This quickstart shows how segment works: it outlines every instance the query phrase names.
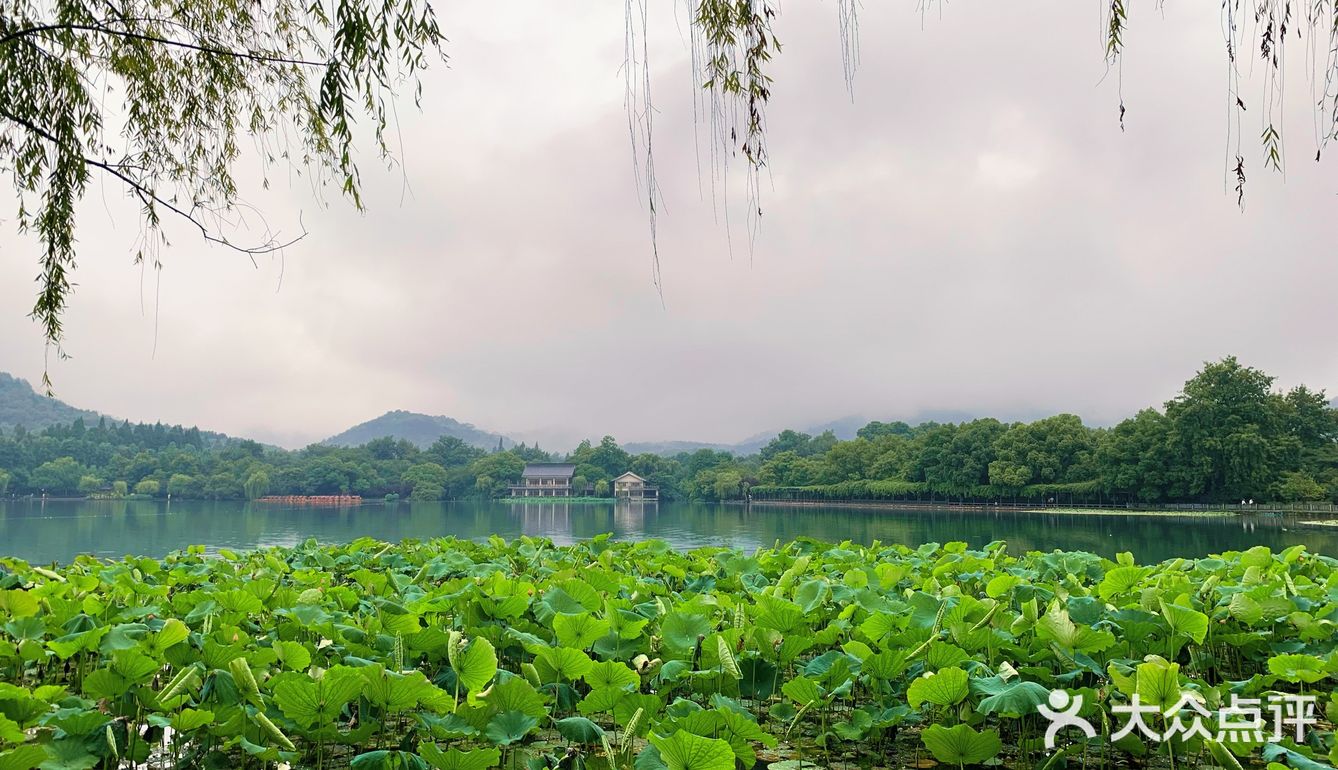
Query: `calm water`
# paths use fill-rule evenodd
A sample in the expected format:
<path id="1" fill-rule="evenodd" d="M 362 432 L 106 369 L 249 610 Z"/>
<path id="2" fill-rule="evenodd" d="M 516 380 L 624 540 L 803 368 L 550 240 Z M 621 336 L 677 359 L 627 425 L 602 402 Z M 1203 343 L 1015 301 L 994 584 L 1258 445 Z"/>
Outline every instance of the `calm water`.
<path id="1" fill-rule="evenodd" d="M 964 540 L 975 547 L 996 539 L 1009 540 L 1011 552 L 1060 549 L 1085 550 L 1108 556 L 1127 549 L 1144 563 L 1179 556 L 1196 556 L 1264 544 L 1276 549 L 1304 542 L 1310 549 L 1338 557 L 1338 530 L 1297 527 L 1291 518 L 1256 516 L 1245 517 L 1113 516 L 1008 512 L 920 511 L 722 506 L 668 503 L 659 506 L 468 503 L 367 505 L 348 509 L 287 507 L 247 503 L 66 501 L 38 502 L 0 502 L 0 556 L 14 556 L 36 563 L 68 561 L 82 552 L 113 558 L 128 554 L 156 556 L 194 544 L 233 549 L 295 544 L 309 537 L 338 543 L 366 535 L 389 541 L 450 535 L 479 540 L 495 533 L 507 539 L 524 534 L 568 542 L 612 531 L 617 539 L 662 539 L 679 548 L 722 544 L 751 549 L 802 536 L 833 540 L 900 542 L 908 545 Z"/>

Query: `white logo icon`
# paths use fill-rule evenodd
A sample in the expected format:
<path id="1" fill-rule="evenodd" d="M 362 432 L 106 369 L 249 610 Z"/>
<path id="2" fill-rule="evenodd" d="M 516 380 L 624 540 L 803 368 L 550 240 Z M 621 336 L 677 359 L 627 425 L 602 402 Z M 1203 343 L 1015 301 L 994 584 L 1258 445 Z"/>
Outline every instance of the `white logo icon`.
<path id="1" fill-rule="evenodd" d="M 1092 724 L 1078 714 L 1083 704 L 1082 694 L 1071 694 L 1064 690 L 1057 689 L 1051 691 L 1048 696 L 1049 706 L 1038 704 L 1037 708 L 1040 714 L 1051 722 L 1044 735 L 1044 745 L 1047 750 L 1054 749 L 1056 736 L 1061 729 L 1068 727 L 1077 727 L 1088 739 L 1096 737 L 1096 731 Z"/>

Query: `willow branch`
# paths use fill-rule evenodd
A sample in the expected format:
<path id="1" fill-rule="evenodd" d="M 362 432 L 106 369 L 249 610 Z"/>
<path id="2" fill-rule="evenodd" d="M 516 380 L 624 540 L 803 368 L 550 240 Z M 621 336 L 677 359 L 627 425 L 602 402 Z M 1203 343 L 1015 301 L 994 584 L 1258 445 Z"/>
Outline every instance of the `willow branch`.
<path id="1" fill-rule="evenodd" d="M 100 26 L 85 24 L 48 24 L 28 27 L 14 31 L 0 38 L 0 46 L 28 35 L 36 35 L 45 32 L 65 30 L 91 32 L 129 39 L 183 48 L 210 54 L 250 60 L 265 63 L 288 64 L 312 67 L 327 67 L 330 63 L 276 56 L 253 51 L 238 51 L 165 38 L 128 31 L 115 30 Z"/>
<path id="2" fill-rule="evenodd" d="M 221 236 L 214 235 L 206 224 L 194 214 L 195 205 L 190 212 L 183 209 L 170 200 L 159 195 L 154 189 L 124 171 L 125 166 L 87 157 L 80 152 L 73 152 L 85 164 L 110 174 L 121 180 L 148 207 L 160 205 L 196 226 L 206 241 L 216 243 L 251 257 L 278 251 L 292 245 L 306 237 L 307 231 L 286 242 L 277 242 L 272 238 L 262 245 L 251 247 L 238 245 Z M 58 138 L 47 130 L 27 120 L 0 110 L 0 116 L 31 132 L 62 149 L 68 150 Z"/>

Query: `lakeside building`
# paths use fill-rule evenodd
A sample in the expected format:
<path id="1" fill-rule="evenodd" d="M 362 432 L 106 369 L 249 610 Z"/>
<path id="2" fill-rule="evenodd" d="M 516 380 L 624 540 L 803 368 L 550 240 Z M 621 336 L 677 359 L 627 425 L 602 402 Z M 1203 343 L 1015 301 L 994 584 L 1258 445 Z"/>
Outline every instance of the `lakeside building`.
<path id="1" fill-rule="evenodd" d="M 628 471 L 613 480 L 613 490 L 615 499 L 644 500 L 658 500 L 658 487 L 648 485 L 645 479 L 632 472 Z"/>
<path id="2" fill-rule="evenodd" d="M 524 468 L 520 483 L 508 487 L 511 498 L 571 498 L 593 495 L 594 485 L 588 483 L 582 488 L 577 487 L 575 474 L 576 466 L 571 463 L 528 463 Z M 614 499 L 658 502 L 659 492 L 658 487 L 648 484 L 646 480 L 629 470 L 611 481 Z"/>
<path id="3" fill-rule="evenodd" d="M 576 465 L 567 463 L 528 463 L 524 469 L 520 484 L 509 487 L 512 497 L 572 497 L 580 493 L 573 488 L 573 479 Z"/>

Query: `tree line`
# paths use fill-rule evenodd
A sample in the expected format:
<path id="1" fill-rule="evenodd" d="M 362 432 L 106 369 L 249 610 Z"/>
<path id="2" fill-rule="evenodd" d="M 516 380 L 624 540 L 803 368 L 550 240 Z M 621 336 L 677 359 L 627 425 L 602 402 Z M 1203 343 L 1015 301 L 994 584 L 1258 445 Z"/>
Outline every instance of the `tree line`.
<path id="1" fill-rule="evenodd" d="M 34 433 L 18 428 L 0 436 L 0 495 L 164 497 L 195 499 L 255 499 L 269 494 L 390 496 L 421 500 L 501 498 L 519 480 L 526 462 L 564 461 L 576 464 L 576 485 L 607 496 L 611 480 L 629 469 L 660 488 L 662 498 L 713 501 L 745 498 L 998 500 L 1021 499 L 1152 504 L 1257 501 L 1338 501 L 1338 413 L 1323 391 L 1300 386 L 1285 391 L 1274 389 L 1275 378 L 1229 357 L 1206 365 L 1160 408 L 1147 408 L 1112 427 L 1091 427 L 1070 413 L 1015 424 L 987 418 L 958 423 L 870 422 L 852 440 L 784 430 L 757 453 L 746 457 L 705 449 L 671 456 L 629 453 L 608 436 L 562 455 L 523 445 L 490 452 L 446 436 L 423 450 L 407 441 L 384 437 L 353 448 L 318 445 L 289 451 L 176 426 L 76 422 Z"/>

